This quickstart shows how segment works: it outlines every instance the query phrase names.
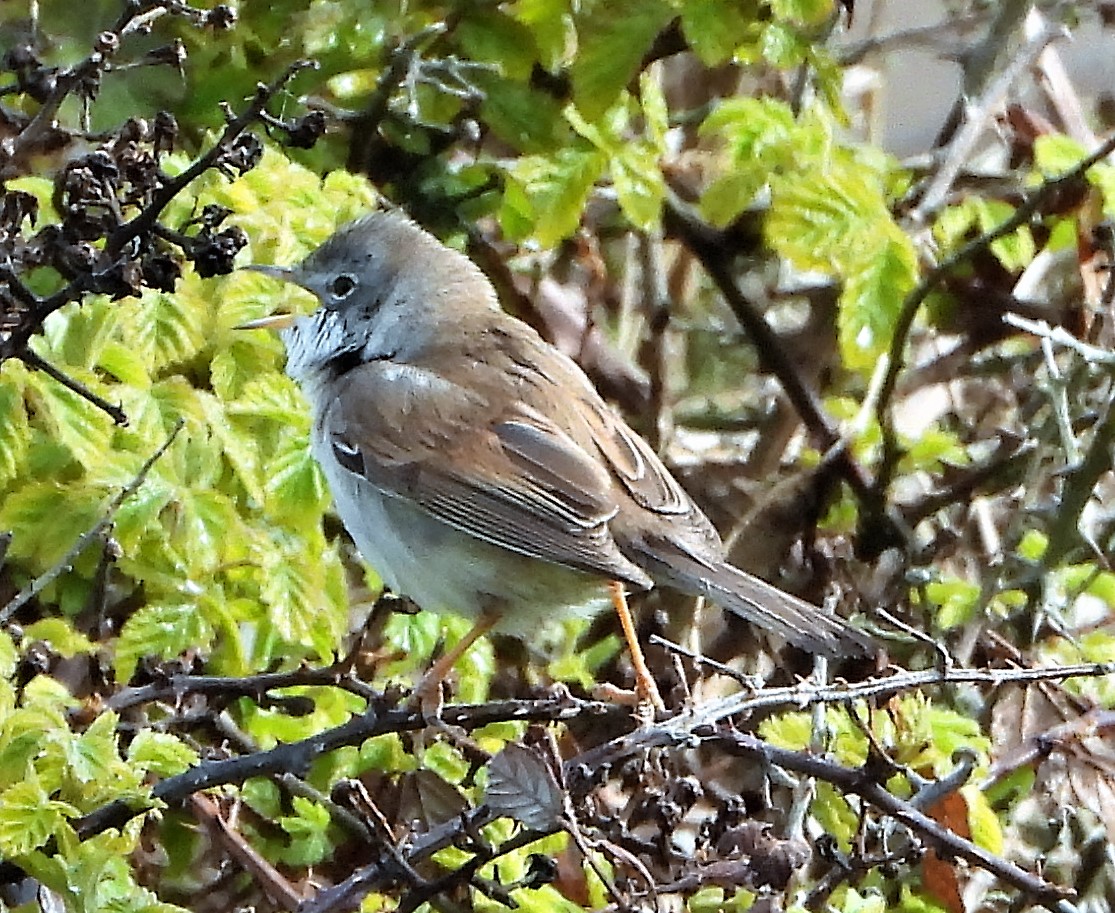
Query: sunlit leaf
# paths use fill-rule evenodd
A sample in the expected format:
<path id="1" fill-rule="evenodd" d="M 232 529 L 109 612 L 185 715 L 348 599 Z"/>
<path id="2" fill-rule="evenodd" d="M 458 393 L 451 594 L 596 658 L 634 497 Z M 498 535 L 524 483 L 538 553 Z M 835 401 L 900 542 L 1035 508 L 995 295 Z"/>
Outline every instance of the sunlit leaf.
<path id="1" fill-rule="evenodd" d="M 155 603 L 144 606 L 131 616 L 125 624 L 117 641 L 115 663 L 118 680 L 124 682 L 130 679 L 137 663 L 141 658 L 149 656 L 164 659 L 174 658 L 189 650 L 206 651 L 213 635 L 212 627 L 194 602 Z"/>
<path id="2" fill-rule="evenodd" d="M 69 804 L 50 798 L 36 778 L 31 777 L 24 781 L 13 785 L 0 792 L 0 853 L 9 857 L 18 857 L 44 845 L 59 830 L 65 825 L 67 818 L 77 815 L 77 810 Z"/>
<path id="3" fill-rule="evenodd" d="M 178 738 L 168 733 L 162 733 L 144 729 L 137 734 L 128 747 L 128 759 L 138 767 L 162 777 L 173 776 L 182 772 L 197 763 L 199 759 L 197 752 Z"/>
<path id="4" fill-rule="evenodd" d="M 654 39 L 675 15 L 671 6 L 661 0 L 604 0 L 587 6 L 586 12 L 577 19 L 578 54 L 571 68 L 575 99 L 578 107 L 588 120 L 594 120 L 611 107 L 619 93 L 636 75 L 639 65 Z"/>

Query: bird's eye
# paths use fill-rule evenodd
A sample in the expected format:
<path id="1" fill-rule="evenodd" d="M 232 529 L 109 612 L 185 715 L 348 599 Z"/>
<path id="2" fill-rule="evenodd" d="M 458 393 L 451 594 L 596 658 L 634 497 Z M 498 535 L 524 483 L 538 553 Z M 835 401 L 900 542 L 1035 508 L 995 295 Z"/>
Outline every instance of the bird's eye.
<path id="1" fill-rule="evenodd" d="M 329 287 L 330 291 L 335 298 L 340 299 L 346 298 L 355 290 L 357 283 L 355 277 L 349 274 L 341 274 L 332 281 Z"/>

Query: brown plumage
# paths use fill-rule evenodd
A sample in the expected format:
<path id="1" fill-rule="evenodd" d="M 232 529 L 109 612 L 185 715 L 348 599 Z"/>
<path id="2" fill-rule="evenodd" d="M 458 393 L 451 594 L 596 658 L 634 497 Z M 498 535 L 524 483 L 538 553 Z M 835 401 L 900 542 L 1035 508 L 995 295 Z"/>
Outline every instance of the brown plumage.
<path id="1" fill-rule="evenodd" d="M 392 588 L 430 609 L 474 616 L 495 615 L 506 630 L 529 634 L 543 619 L 571 611 L 592 611 L 605 604 L 609 580 L 640 590 L 659 585 L 706 597 L 812 652 L 830 656 L 866 654 L 871 641 L 838 618 L 727 564 L 719 535 L 646 443 L 603 401 L 578 366 L 497 306 L 490 284 L 474 265 L 397 213 L 375 213 L 344 228 L 286 277 L 316 293 L 323 306 L 283 332 L 289 352 L 288 370 L 302 385 L 315 412 L 314 450 L 329 479 L 340 514 L 364 554 Z"/>

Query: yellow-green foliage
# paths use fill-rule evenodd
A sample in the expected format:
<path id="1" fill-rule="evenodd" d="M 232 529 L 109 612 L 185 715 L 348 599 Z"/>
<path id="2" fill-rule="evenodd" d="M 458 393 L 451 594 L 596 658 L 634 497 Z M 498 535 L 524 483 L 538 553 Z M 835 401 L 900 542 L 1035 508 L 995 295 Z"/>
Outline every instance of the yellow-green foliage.
<path id="1" fill-rule="evenodd" d="M 145 657 L 199 656 L 212 674 L 235 675 L 307 661 L 331 662 L 347 630 L 349 601 L 337 548 L 322 533 L 328 493 L 307 449 L 308 417 L 299 392 L 284 375 L 281 342 L 267 333 L 235 330 L 236 324 L 269 311 L 283 292 L 259 274 L 243 273 L 206 281 L 187 271 L 175 292 L 115 302 L 96 297 L 53 314 L 31 346 L 43 357 L 128 414 L 126 427 L 47 376 L 9 359 L 0 370 L 0 527 L 12 533 L 7 572 L 22 587 L 61 561 L 181 421 L 181 431 L 138 489 L 117 511 L 110 534 L 117 544 L 105 584 L 97 578 L 105 545 L 95 541 L 37 598 L 43 619 L 27 627 L 18 645 L 5 632 L 0 642 L 0 855 L 17 860 L 57 892 L 96 909 L 112 895 L 149 910 L 123 858 L 135 845 L 136 827 L 79 844 L 69 821 L 116 798 L 144 802 L 146 773 L 169 776 L 196 762 L 196 753 L 174 736 L 144 730 L 120 756 L 115 713 L 102 713 L 80 734 L 65 712 L 78 704 L 55 678 L 38 675 L 18 691 L 11 680 L 23 648 L 40 639 L 64 657 L 92 653 L 124 685 Z M 230 207 L 252 239 L 251 260 L 290 262 L 304 255 L 341 223 L 372 208 L 376 197 L 367 182 L 339 173 L 322 179 L 271 151 L 261 167 L 232 184 L 214 175 L 173 203 L 169 224 L 185 222 L 193 208 L 212 202 Z M 345 720 L 360 703 L 331 689 L 308 717 L 288 718 L 270 737 L 298 737 Z M 93 644 L 72 622 L 88 611 L 122 619 L 119 635 Z M 311 804 L 280 822 L 291 834 L 312 831 L 321 816 Z M 267 710 L 245 720 L 262 720 L 253 735 L 267 741 Z M 52 840 L 66 860 L 43 852 Z M 44 195 L 47 185 L 22 181 Z"/>

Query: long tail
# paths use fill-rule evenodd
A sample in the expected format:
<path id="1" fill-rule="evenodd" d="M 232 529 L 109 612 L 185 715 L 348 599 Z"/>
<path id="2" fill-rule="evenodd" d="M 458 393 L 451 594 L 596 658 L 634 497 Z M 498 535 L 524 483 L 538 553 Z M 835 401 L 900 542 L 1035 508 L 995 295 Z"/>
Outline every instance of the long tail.
<path id="1" fill-rule="evenodd" d="M 869 656 L 876 651 L 871 638 L 849 625 L 837 616 L 787 593 L 723 561 L 716 564 L 706 564 L 672 548 L 666 556 L 659 555 L 653 562 L 654 567 L 643 565 L 659 583 L 692 595 L 702 595 L 760 627 L 780 635 L 793 644 L 812 653 L 832 658 Z"/>

